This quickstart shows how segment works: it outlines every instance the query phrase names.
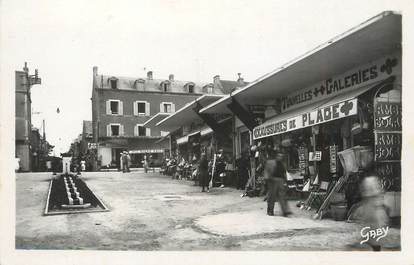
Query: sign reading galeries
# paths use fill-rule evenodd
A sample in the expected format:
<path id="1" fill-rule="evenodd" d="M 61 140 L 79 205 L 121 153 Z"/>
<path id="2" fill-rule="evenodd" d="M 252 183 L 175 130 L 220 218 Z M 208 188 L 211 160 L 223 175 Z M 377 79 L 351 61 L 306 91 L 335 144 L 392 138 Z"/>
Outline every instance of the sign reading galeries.
<path id="1" fill-rule="evenodd" d="M 279 134 L 315 125 L 346 117 L 357 114 L 357 99 L 349 100 L 329 105 L 307 112 L 295 116 L 287 119 L 272 119 L 268 121 L 263 124 L 256 127 L 253 131 L 253 136 L 255 140 L 261 138 L 265 137 Z"/>
<path id="2" fill-rule="evenodd" d="M 328 78 L 308 87 L 294 91 L 286 96 L 281 98 L 281 104 L 282 112 L 327 98 L 361 87 L 369 85 L 384 79 L 392 75 L 401 74 L 401 60 L 399 54 L 394 54 L 377 60 L 350 70 L 342 74 Z"/>

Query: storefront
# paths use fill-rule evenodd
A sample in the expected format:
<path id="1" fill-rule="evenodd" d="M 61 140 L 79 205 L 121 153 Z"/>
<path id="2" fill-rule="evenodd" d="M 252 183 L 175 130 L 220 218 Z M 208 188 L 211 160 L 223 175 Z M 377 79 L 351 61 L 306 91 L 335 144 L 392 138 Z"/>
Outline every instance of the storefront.
<path id="1" fill-rule="evenodd" d="M 344 175 L 375 174 L 379 176 L 386 195 L 392 193 L 394 214 L 399 215 L 399 203 L 401 155 L 401 94 L 402 87 L 401 68 L 401 15 L 391 12 L 384 12 L 379 15 L 340 35 L 319 46 L 315 49 L 267 74 L 232 94 L 215 102 L 200 111 L 205 114 L 224 113 L 231 113 L 245 125 L 251 133 L 253 145 L 270 147 L 283 152 L 285 164 L 292 176 L 303 175 L 305 179 L 311 179 L 310 184 L 320 187 L 323 181 L 325 190 L 331 183 L 339 182 Z M 357 178 L 350 178 L 344 185 L 351 204 L 357 201 Z M 247 138 L 247 132 L 240 126 L 234 128 L 238 135 L 238 153 L 243 152 L 242 139 Z M 264 116 L 256 115 L 256 110 L 262 110 Z M 251 173 L 255 175 L 255 165 Z"/>
<path id="2" fill-rule="evenodd" d="M 187 161 L 191 161 L 195 159 L 198 161 L 201 151 L 209 149 L 210 151 L 213 141 L 214 143 L 213 137 L 214 133 L 212 129 L 206 125 L 205 121 L 197 113 L 197 111 L 204 106 L 206 106 L 223 97 L 222 95 L 203 95 L 194 101 L 187 104 L 187 105 L 180 109 L 172 115 L 163 119 L 156 124 L 161 130 L 170 132 L 170 144 L 172 156 L 178 156 L 185 159 Z"/>

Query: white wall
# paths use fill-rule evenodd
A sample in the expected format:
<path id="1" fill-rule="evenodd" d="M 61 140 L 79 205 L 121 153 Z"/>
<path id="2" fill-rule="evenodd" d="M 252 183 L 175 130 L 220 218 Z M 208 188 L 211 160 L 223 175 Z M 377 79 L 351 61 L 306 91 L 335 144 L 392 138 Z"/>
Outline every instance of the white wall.
<path id="1" fill-rule="evenodd" d="M 103 167 L 111 163 L 112 159 L 112 152 L 110 147 L 99 147 L 98 150 L 98 157 L 101 157 L 101 166 Z"/>

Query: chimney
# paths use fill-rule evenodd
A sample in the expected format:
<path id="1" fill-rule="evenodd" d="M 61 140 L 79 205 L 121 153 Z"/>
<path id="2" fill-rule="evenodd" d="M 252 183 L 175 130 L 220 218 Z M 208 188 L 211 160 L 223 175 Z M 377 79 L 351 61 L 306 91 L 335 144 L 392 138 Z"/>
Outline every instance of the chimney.
<path id="1" fill-rule="evenodd" d="M 169 81 L 173 82 L 174 80 L 174 76 L 175 75 L 171 74 L 169 76 Z"/>
<path id="2" fill-rule="evenodd" d="M 237 81 L 240 85 L 244 85 L 244 80 L 241 76 L 241 73 L 238 73 L 238 77 Z"/>
<path id="3" fill-rule="evenodd" d="M 215 77 L 214 75 L 213 81 L 214 79 L 214 84 L 216 84 L 220 82 L 220 77 L 221 76 L 217 75 Z"/>
<path id="4" fill-rule="evenodd" d="M 93 75 L 96 76 L 98 75 L 98 68 L 99 67 L 95 66 L 93 68 Z"/>
<path id="5" fill-rule="evenodd" d="M 147 78 L 150 80 L 154 79 L 153 78 L 153 72 L 152 71 L 148 71 L 147 74 Z"/>

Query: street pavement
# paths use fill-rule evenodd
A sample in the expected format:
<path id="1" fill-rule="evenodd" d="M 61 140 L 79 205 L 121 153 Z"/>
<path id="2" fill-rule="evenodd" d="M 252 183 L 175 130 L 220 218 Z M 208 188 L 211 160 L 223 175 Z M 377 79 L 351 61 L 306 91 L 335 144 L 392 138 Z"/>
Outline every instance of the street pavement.
<path id="1" fill-rule="evenodd" d="M 276 216 L 266 216 L 266 203 L 260 198 L 240 197 L 241 191 L 231 188 L 215 188 L 209 193 L 201 193 L 200 188 L 190 181 L 176 180 L 156 173 L 86 172 L 82 177 L 95 194 L 109 207 L 110 211 L 106 212 L 43 216 L 49 184 L 52 175 L 48 173 L 16 173 L 16 249 L 76 249 L 99 250 L 276 250 L 312 251 L 317 250 L 371 250 L 368 246 L 358 244 L 361 239 L 359 225 L 343 222 L 337 222 L 329 219 L 315 220 L 311 218 L 314 212 L 303 211 L 295 206 L 296 201 L 289 201 L 294 214 L 288 218 L 279 216 L 279 207 L 275 207 Z M 398 250 L 400 246 L 400 229 L 390 228 L 388 235 L 380 240 L 387 250 Z"/>

